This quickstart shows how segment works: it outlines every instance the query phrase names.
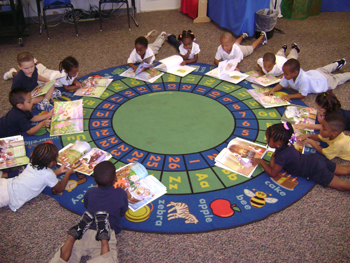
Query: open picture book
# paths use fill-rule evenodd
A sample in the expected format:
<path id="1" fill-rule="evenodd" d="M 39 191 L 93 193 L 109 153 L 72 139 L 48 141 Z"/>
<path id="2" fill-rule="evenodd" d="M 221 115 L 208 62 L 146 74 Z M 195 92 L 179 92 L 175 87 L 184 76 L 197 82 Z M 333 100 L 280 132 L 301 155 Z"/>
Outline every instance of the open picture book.
<path id="1" fill-rule="evenodd" d="M 49 81 L 45 83 L 43 83 L 38 86 L 31 91 L 31 94 L 32 98 L 39 97 L 37 96 L 45 95 L 52 87 L 56 81 L 56 79 Z"/>
<path id="2" fill-rule="evenodd" d="M 166 187 L 155 177 L 153 175 L 149 175 L 146 169 L 141 163 L 135 162 L 136 163 L 131 163 L 116 170 L 116 181 L 114 185 L 116 187 L 120 187 L 126 191 L 128 198 L 129 208 L 134 212 L 146 205 L 150 203 L 166 193 L 167 191 Z"/>
<path id="3" fill-rule="evenodd" d="M 264 76 L 259 76 L 258 72 L 256 71 L 250 71 L 245 73 L 250 76 L 245 79 L 253 83 L 258 84 L 265 87 L 275 84 L 279 83 L 282 80 L 270 74 L 262 75 Z"/>
<path id="4" fill-rule="evenodd" d="M 24 140 L 25 139 L 21 136 L 12 136 L 10 137 L 1 138 L 0 141 L 0 170 L 3 169 L 18 166 L 25 165 L 29 163 L 29 159 L 26 155 Z"/>
<path id="5" fill-rule="evenodd" d="M 218 67 L 206 73 L 206 75 L 207 75 L 229 82 L 235 84 L 237 84 L 247 78 L 249 75 L 240 72 L 234 69 L 236 69 L 238 62 L 238 61 L 234 59 L 232 60 L 220 61 Z"/>
<path id="6" fill-rule="evenodd" d="M 293 105 L 287 107 L 281 119 L 282 122 L 290 122 L 292 125 L 301 123 L 314 124 L 316 123 L 317 111 L 316 109 L 308 107 L 305 107 L 297 105 Z M 307 130 L 314 131 L 311 129 L 305 129 Z"/>
<path id="7" fill-rule="evenodd" d="M 180 64 L 183 62 L 183 58 L 179 55 L 174 55 L 169 57 L 168 57 L 159 61 L 161 64 L 155 67 L 155 69 L 169 73 L 175 75 L 182 77 L 186 76 L 187 75 L 197 69 L 194 67 L 185 65 L 183 66 Z"/>
<path id="8" fill-rule="evenodd" d="M 239 138 L 235 138 L 229 142 L 228 146 L 221 151 L 215 159 L 215 165 L 219 167 L 242 175 L 250 178 L 258 165 L 253 166 L 252 161 L 253 158 L 258 158 L 262 159 L 267 151 L 267 147 Z"/>
<path id="9" fill-rule="evenodd" d="M 254 84 L 252 85 L 254 89 L 247 89 L 247 92 L 257 101 L 265 108 L 269 108 L 283 106 L 290 105 L 290 102 L 286 100 L 281 99 L 282 94 L 283 95 L 287 95 L 287 93 L 281 92 L 275 92 L 275 95 L 271 96 L 264 95 L 270 90 L 270 88 L 266 88 L 259 85 Z"/>
<path id="10" fill-rule="evenodd" d="M 106 77 L 98 77 L 90 76 L 90 77 L 82 82 L 82 88 L 80 88 L 73 94 L 76 96 L 82 96 L 99 97 L 102 95 L 105 90 L 113 80 L 113 79 Z"/>
<path id="11" fill-rule="evenodd" d="M 83 132 L 83 101 L 81 98 L 80 100 L 61 102 L 63 101 L 54 101 L 54 112 L 52 118 L 50 130 L 50 136 L 63 135 Z"/>
<path id="12" fill-rule="evenodd" d="M 87 142 L 77 140 L 74 144 L 71 143 L 59 151 L 58 164 L 69 168 L 73 168 L 77 172 L 79 172 L 87 175 L 91 175 L 95 166 L 99 163 L 103 161 L 109 160 L 112 156 L 111 154 L 100 149 L 96 148 L 91 148 Z"/>

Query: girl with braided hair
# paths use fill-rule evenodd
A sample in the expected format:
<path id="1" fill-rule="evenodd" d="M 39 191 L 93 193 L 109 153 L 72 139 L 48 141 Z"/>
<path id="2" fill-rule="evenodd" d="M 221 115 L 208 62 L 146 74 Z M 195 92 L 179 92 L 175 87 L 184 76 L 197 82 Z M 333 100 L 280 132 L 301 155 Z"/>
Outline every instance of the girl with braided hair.
<path id="1" fill-rule="evenodd" d="M 280 123 L 270 126 L 265 133 L 268 146 L 276 149 L 268 165 L 265 160 L 254 158 L 253 161 L 253 165 L 260 164 L 268 175 L 273 178 L 280 176 L 283 168 L 286 173 L 288 173 L 298 177 L 306 177 L 307 180 L 312 180 L 325 187 L 330 187 L 342 191 L 350 191 L 350 182 L 341 180 L 337 175 L 346 175 L 350 174 L 350 166 L 342 166 L 337 164 L 318 154 L 302 154 L 294 148 L 293 143 L 296 139 L 294 133 L 291 123 L 287 122 L 288 123 Z"/>

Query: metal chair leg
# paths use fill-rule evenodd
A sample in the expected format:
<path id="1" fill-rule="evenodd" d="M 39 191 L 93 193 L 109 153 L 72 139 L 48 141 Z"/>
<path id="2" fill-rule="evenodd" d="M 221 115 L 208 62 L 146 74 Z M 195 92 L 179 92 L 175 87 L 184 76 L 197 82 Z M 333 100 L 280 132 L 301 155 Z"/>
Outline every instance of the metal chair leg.
<path id="1" fill-rule="evenodd" d="M 74 10 L 74 8 L 72 5 L 71 7 L 73 15 L 73 19 L 75 27 L 76 32 L 76 36 L 78 36 L 78 31 L 76 17 Z"/>
<path id="2" fill-rule="evenodd" d="M 100 31 L 102 31 L 102 21 L 101 6 L 101 1 L 99 1 L 99 17 L 100 27 Z"/>
<path id="3" fill-rule="evenodd" d="M 49 39 L 49 33 L 47 24 L 46 13 L 45 14 L 46 9 L 44 7 L 43 11 L 43 15 L 45 30 L 46 30 L 48 39 Z"/>
<path id="4" fill-rule="evenodd" d="M 127 9 L 128 23 L 129 27 L 129 31 L 131 31 L 130 20 L 129 6 L 128 1 L 126 1 Z"/>

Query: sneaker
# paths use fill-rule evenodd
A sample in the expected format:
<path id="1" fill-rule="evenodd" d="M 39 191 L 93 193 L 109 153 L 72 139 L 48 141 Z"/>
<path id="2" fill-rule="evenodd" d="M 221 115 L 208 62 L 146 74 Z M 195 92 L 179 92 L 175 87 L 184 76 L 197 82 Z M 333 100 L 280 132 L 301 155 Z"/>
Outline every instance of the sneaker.
<path id="1" fill-rule="evenodd" d="M 260 35 L 263 36 L 263 39 L 261 43 L 262 45 L 266 45 L 268 40 L 267 37 L 266 32 L 265 31 L 261 31 Z"/>
<path id="2" fill-rule="evenodd" d="M 243 39 L 247 38 L 249 35 L 248 34 L 244 32 L 245 33 L 241 33 L 243 34 L 241 35 Z"/>
<path id="3" fill-rule="evenodd" d="M 287 49 L 287 45 L 285 44 L 280 48 L 284 49 L 284 51 L 285 53 Z"/>
<path id="4" fill-rule="evenodd" d="M 109 220 L 109 213 L 104 211 L 99 211 L 95 213 L 95 218 L 97 233 L 95 238 L 97 241 L 104 240 L 110 240 L 110 232 L 111 232 Z"/>
<path id="5" fill-rule="evenodd" d="M 157 30 L 155 29 L 154 29 L 150 31 L 145 35 L 145 38 L 153 37 L 157 34 Z"/>
<path id="6" fill-rule="evenodd" d="M 78 240 L 82 238 L 83 235 L 89 228 L 94 222 L 94 217 L 87 211 L 86 210 L 80 219 L 79 223 L 68 230 L 68 235 L 70 235 L 74 237 L 74 239 Z"/>
<path id="7" fill-rule="evenodd" d="M 292 49 L 296 49 L 297 53 L 301 52 L 300 51 L 300 49 L 296 43 L 293 43 L 291 46 Z"/>
<path id="8" fill-rule="evenodd" d="M 56 89 L 53 91 L 52 97 L 51 95 L 51 99 L 56 99 L 62 96 L 62 94 L 60 90 Z"/>
<path id="9" fill-rule="evenodd" d="M 162 31 L 160 35 L 163 36 L 167 37 L 167 33 L 164 31 Z"/>
<path id="10" fill-rule="evenodd" d="M 8 80 L 13 78 L 15 72 L 16 72 L 18 71 L 14 68 L 12 68 L 2 76 L 4 77 L 3 78 L 4 80 Z"/>
<path id="11" fill-rule="evenodd" d="M 50 111 L 55 107 L 49 103 L 51 102 L 49 102 L 45 97 L 42 102 L 38 103 L 36 107 L 37 107 L 38 110 L 45 111 L 49 112 Z"/>
<path id="12" fill-rule="evenodd" d="M 346 60 L 344 59 L 346 58 L 341 58 L 343 59 L 340 59 L 336 61 L 334 61 L 334 63 L 338 63 L 338 65 L 336 69 L 336 70 L 340 70 L 343 66 L 347 64 Z"/>

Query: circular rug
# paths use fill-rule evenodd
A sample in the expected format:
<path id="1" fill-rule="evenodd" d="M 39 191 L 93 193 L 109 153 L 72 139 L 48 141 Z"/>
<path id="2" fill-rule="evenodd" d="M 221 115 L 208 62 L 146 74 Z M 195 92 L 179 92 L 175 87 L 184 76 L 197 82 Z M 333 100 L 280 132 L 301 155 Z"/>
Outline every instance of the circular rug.
<path id="1" fill-rule="evenodd" d="M 112 161 L 117 169 L 131 162 L 140 162 L 147 168 L 148 172 L 160 180 L 167 188 L 167 193 L 148 205 L 134 212 L 128 211 L 122 222 L 123 229 L 164 233 L 193 233 L 234 227 L 260 220 L 291 205 L 303 196 L 313 187 L 314 183 L 301 178 L 286 177 L 276 182 L 269 177 L 259 165 L 250 178 L 216 167 L 213 162 L 219 152 L 233 139 L 237 137 L 265 145 L 265 131 L 269 125 L 280 122 L 285 107 L 264 109 L 246 90 L 251 88 L 250 82 L 244 81 L 236 85 L 204 75 L 215 67 L 211 65 L 195 63 L 196 70 L 183 78 L 166 73 L 154 83 L 147 83 L 133 79 L 118 76 L 127 69 L 126 65 L 91 73 L 110 77 L 114 79 L 100 98 L 83 97 L 84 109 L 84 133 L 50 137 L 46 130 L 41 130 L 34 136 L 25 136 L 27 155 L 40 142 L 51 140 L 60 148 L 78 140 L 87 141 L 90 145 L 104 150 L 112 154 Z M 92 177 L 87 177 L 86 183 L 81 181 L 73 174 L 66 190 L 60 195 L 52 195 L 50 187 L 43 192 L 52 196 L 64 207 L 80 214 L 84 212 L 83 199 L 85 191 L 96 185 Z M 81 99 L 70 92 L 62 91 L 63 95 L 59 100 L 70 100 Z M 293 104 L 306 105 L 300 100 L 293 100 Z M 268 152 L 263 159 L 269 160 L 273 152 Z M 306 152 L 314 151 L 306 147 Z"/>

